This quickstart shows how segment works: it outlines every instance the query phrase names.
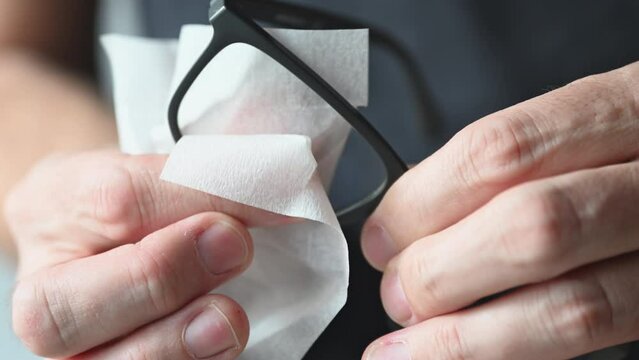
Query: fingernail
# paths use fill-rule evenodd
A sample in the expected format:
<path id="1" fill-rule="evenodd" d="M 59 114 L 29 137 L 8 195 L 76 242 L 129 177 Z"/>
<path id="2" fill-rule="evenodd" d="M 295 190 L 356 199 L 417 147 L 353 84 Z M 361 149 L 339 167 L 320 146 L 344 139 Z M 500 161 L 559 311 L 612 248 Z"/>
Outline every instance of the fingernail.
<path id="1" fill-rule="evenodd" d="M 367 260 L 375 267 L 379 269 L 384 268 L 387 264 L 398 252 L 397 245 L 393 242 L 388 233 L 384 228 L 378 225 L 373 225 L 364 227 L 361 244 L 363 253 Z"/>
<path id="2" fill-rule="evenodd" d="M 399 324 L 405 325 L 412 317 L 413 315 L 412 311 L 406 297 L 403 287 L 400 280 L 399 273 L 395 271 L 383 277 L 381 287 L 382 298 L 384 307 L 387 313 L 393 320 Z"/>
<path id="3" fill-rule="evenodd" d="M 407 344 L 403 342 L 393 342 L 389 343 L 376 345 L 367 357 L 367 360 L 410 360 L 411 356 Z"/>
<path id="4" fill-rule="evenodd" d="M 196 359 L 205 359 L 225 352 L 239 346 L 239 342 L 236 335 L 227 318 L 218 308 L 212 305 L 201 313 L 189 323 L 184 332 L 184 342 L 189 353 Z"/>
<path id="5" fill-rule="evenodd" d="M 228 223 L 220 222 L 213 225 L 198 237 L 196 246 L 198 254 L 203 263 L 210 273 L 217 275 L 226 273 L 240 267 L 247 261 L 248 253 L 248 247 L 246 239 Z"/>

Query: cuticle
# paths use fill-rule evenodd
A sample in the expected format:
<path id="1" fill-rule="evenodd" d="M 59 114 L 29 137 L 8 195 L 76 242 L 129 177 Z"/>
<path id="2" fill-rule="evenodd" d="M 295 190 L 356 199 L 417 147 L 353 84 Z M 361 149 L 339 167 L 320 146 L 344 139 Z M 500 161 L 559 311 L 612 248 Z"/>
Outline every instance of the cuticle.
<path id="1" fill-rule="evenodd" d="M 240 346 L 240 342 L 235 330 L 232 325 L 227 315 L 223 312 L 221 310 L 216 304 L 217 303 L 213 302 L 208 306 L 214 308 L 222 317 L 226 323 L 232 334 L 235 342 L 235 346 L 233 347 L 238 347 Z"/>

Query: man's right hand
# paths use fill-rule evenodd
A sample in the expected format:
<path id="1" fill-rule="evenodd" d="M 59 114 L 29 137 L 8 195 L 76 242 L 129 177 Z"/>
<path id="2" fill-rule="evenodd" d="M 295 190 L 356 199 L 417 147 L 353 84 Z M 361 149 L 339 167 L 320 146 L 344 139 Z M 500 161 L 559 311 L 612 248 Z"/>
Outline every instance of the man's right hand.
<path id="1" fill-rule="evenodd" d="M 158 155 L 127 156 L 112 151 L 53 156 L 39 164 L 11 193 L 6 204 L 7 219 L 19 251 L 19 273 L 13 299 L 13 328 L 28 348 L 38 355 L 52 358 L 101 359 L 235 359 L 246 345 L 249 333 L 248 319 L 240 306 L 231 299 L 218 295 L 207 295 L 211 290 L 245 270 L 252 259 L 253 245 L 246 226 L 265 226 L 286 223 L 292 220 L 161 181 L 158 176 L 167 157 Z"/>

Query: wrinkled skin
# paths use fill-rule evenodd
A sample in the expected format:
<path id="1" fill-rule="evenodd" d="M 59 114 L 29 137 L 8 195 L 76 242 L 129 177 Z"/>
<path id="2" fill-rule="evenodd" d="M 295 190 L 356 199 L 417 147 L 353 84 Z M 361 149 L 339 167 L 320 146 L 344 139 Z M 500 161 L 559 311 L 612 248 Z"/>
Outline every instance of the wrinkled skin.
<path id="1" fill-rule="evenodd" d="M 608 73 L 589 77 L 482 119 L 462 130 L 447 145 L 408 172 L 390 190 L 363 230 L 362 248 L 370 263 L 384 273 L 380 292 L 388 315 L 405 328 L 373 342 L 364 355 L 364 359 L 564 359 L 610 346 L 639 339 L 639 143 L 639 62 Z M 471 308 L 478 300 L 509 290 L 505 295 Z"/>
<path id="2" fill-rule="evenodd" d="M 166 158 L 162 156 L 126 156 L 113 151 L 99 151 L 50 157 L 39 164 L 10 194 L 6 206 L 6 217 L 15 239 L 19 256 L 19 274 L 13 298 L 13 326 L 16 333 L 29 349 L 38 355 L 51 358 L 96 359 L 235 359 L 245 347 L 249 334 L 248 320 L 242 308 L 231 299 L 218 295 L 208 295 L 209 291 L 239 274 L 249 266 L 254 251 L 247 226 L 266 226 L 292 221 L 284 218 L 161 181 L 158 177 Z"/>

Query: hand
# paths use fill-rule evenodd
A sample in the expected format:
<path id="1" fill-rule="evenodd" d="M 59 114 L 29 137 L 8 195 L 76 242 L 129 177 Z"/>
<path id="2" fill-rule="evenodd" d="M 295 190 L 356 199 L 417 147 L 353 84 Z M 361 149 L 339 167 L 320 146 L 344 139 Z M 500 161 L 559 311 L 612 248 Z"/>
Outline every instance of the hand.
<path id="1" fill-rule="evenodd" d="M 365 226 L 362 239 L 363 251 L 371 264 L 384 272 L 381 293 L 385 308 L 390 317 L 406 328 L 375 341 L 363 355 L 366 360 L 391 359 L 560 359 L 639 339 L 639 161 L 639 62 L 618 70 L 582 79 L 565 87 L 484 118 L 464 129 L 439 151 L 411 170 L 395 184 Z M 509 290 L 506 294 L 479 305 L 469 307 L 479 300 Z"/>
<path id="2" fill-rule="evenodd" d="M 127 156 L 115 153 L 99 152 L 60 156 L 44 160 L 10 195 L 6 208 L 7 218 L 16 240 L 19 254 L 18 282 L 13 297 L 13 323 L 15 332 L 34 353 L 51 358 L 100 359 L 234 359 L 243 350 L 249 335 L 248 320 L 243 310 L 233 300 L 217 295 L 206 295 L 212 289 L 242 272 L 250 264 L 253 249 L 251 238 L 245 226 L 268 225 L 289 221 L 278 216 L 246 207 L 195 191 L 160 181 L 159 174 L 166 156 Z"/>

